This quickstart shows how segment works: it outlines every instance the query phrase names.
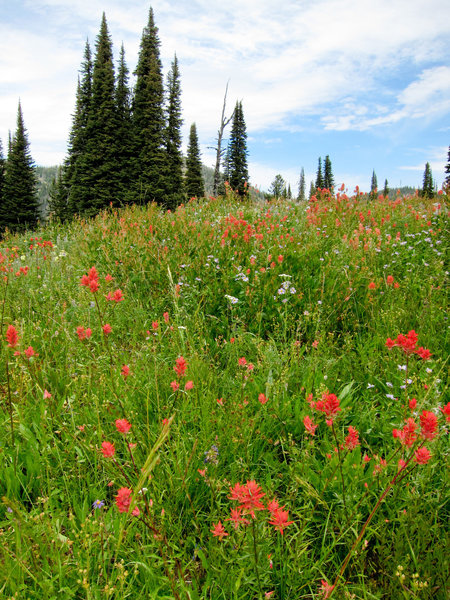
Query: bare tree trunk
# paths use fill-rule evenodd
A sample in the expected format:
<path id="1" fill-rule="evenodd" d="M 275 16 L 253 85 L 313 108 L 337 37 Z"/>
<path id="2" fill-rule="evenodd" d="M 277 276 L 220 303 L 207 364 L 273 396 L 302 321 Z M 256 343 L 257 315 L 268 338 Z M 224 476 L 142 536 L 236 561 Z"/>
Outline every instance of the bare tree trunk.
<path id="1" fill-rule="evenodd" d="M 222 111 L 220 125 L 218 132 L 217 141 L 217 145 L 214 149 L 216 150 L 216 160 L 214 174 L 213 191 L 213 195 L 216 197 L 220 183 L 220 166 L 222 158 L 224 152 L 222 149 L 222 141 L 225 128 L 233 118 L 234 110 L 230 117 L 226 120 L 225 114 L 226 106 L 226 102 L 228 87 L 229 82 L 227 82 L 224 98 Z"/>

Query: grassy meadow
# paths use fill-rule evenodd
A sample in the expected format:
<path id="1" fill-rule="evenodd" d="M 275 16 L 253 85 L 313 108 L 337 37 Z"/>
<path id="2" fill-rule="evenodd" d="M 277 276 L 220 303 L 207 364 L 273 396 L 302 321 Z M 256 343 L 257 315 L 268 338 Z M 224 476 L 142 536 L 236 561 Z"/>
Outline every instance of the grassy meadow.
<path id="1" fill-rule="evenodd" d="M 7 236 L 0 244 L 1 287 L 0 598 L 19 600 L 96 599 L 283 600 L 318 599 L 445 599 L 448 592 L 449 505 L 448 450 L 449 413 L 447 379 L 448 333 L 447 302 L 448 198 L 444 193 L 431 200 L 415 196 L 373 199 L 342 188 L 333 195 L 325 193 L 305 204 L 292 201 L 239 201 L 230 191 L 225 198 L 194 200 L 170 213 L 155 205 L 108 210 L 92 220 L 50 224 L 26 235 Z"/>

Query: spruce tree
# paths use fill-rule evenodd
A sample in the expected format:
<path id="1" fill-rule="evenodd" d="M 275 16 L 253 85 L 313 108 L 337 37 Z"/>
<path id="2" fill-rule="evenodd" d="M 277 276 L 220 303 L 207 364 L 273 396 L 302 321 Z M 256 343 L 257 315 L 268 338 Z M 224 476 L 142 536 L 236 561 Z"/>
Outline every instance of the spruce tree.
<path id="1" fill-rule="evenodd" d="M 389 192 L 388 181 L 386 178 L 385 180 L 383 192 L 383 195 L 386 199 L 389 195 Z"/>
<path id="2" fill-rule="evenodd" d="M 298 201 L 305 201 L 306 199 L 306 185 L 304 169 L 302 166 L 300 177 L 299 184 L 298 198 L 297 196 Z"/>
<path id="3" fill-rule="evenodd" d="M 4 200 L 0 217 L 0 223 L 12 230 L 23 230 L 27 227 L 31 228 L 35 226 L 39 217 L 38 201 L 36 190 L 37 181 L 34 164 L 29 149 L 29 144 L 20 102 L 19 101 L 16 131 L 11 141 L 8 155 L 5 166 L 4 191 Z"/>
<path id="4" fill-rule="evenodd" d="M 0 218 L 1 220 L 3 213 L 3 208 L 5 200 L 5 177 L 6 161 L 3 154 L 3 148 L 1 138 L 0 141 Z M 3 223 L 0 220 L 0 231 L 3 227 Z"/>
<path id="5" fill-rule="evenodd" d="M 67 192 L 63 180 L 63 168 L 61 167 L 57 169 L 57 173 L 51 184 L 49 192 L 49 213 L 51 216 L 63 221 L 67 220 L 72 215 L 68 212 L 67 199 Z"/>
<path id="6" fill-rule="evenodd" d="M 180 76 L 177 58 L 175 54 L 167 80 L 168 107 L 167 108 L 167 126 L 165 134 L 165 140 L 167 159 L 166 193 L 165 204 L 167 208 L 173 209 L 181 203 L 184 197 L 183 186 L 183 157 L 181 147 L 182 142 L 181 133 L 182 120 L 181 111 L 181 93 Z"/>
<path id="7" fill-rule="evenodd" d="M 334 179 L 332 171 L 332 166 L 331 161 L 328 154 L 325 158 L 324 167 L 324 188 L 325 188 L 331 191 L 334 186 Z"/>
<path id="8" fill-rule="evenodd" d="M 318 162 L 318 166 L 315 184 L 316 191 L 319 189 L 323 189 L 324 187 L 324 180 L 322 172 L 322 161 L 321 157 L 319 157 Z"/>
<path id="9" fill-rule="evenodd" d="M 374 170 L 373 171 L 371 182 L 371 188 L 369 196 L 372 199 L 376 199 L 377 195 L 378 184 L 377 181 L 377 177 Z"/>
<path id="10" fill-rule="evenodd" d="M 286 197 L 286 198 L 290 200 L 291 198 L 292 200 L 292 193 L 290 183 L 289 183 L 287 188 Z"/>
<path id="11" fill-rule="evenodd" d="M 117 139 L 118 143 L 117 148 L 118 176 L 118 195 L 119 201 L 122 205 L 133 199 L 130 190 L 132 179 L 131 169 L 132 165 L 133 145 L 131 115 L 131 93 L 128 82 L 129 74 L 125 59 L 125 51 L 122 43 L 120 54 L 115 92 L 117 115 Z"/>
<path id="12" fill-rule="evenodd" d="M 431 168 L 427 161 L 425 168 L 423 179 L 423 186 L 421 195 L 425 198 L 434 198 L 434 185 Z"/>
<path id="13" fill-rule="evenodd" d="M 232 189 L 237 191 L 239 195 L 244 196 L 248 190 L 248 175 L 247 156 L 248 154 L 246 142 L 247 136 L 245 123 L 242 106 L 242 102 L 237 102 L 235 107 L 229 145 L 230 155 L 229 153 L 230 167 L 229 183 Z"/>
<path id="14" fill-rule="evenodd" d="M 450 146 L 449 146 L 447 163 L 445 168 L 445 172 L 447 175 L 444 182 L 444 186 L 442 187 L 446 187 L 447 193 L 450 193 Z"/>
<path id="15" fill-rule="evenodd" d="M 191 125 L 190 131 L 189 142 L 187 150 L 185 182 L 185 188 L 188 199 L 192 197 L 200 198 L 205 196 L 204 182 L 202 172 L 202 165 L 200 155 L 197 132 L 195 123 Z"/>
<path id="16" fill-rule="evenodd" d="M 158 31 L 154 21 L 153 9 L 150 7 L 148 25 L 143 31 L 137 67 L 134 73 L 137 77 L 132 106 L 132 112 L 134 144 L 134 160 L 135 198 L 137 202 L 143 203 L 154 200 L 160 204 L 164 203 L 167 164 L 164 143 L 165 124 L 164 113 L 164 92 L 162 72 L 162 64 L 160 59 Z"/>
<path id="17" fill-rule="evenodd" d="M 316 195 L 317 191 L 314 181 L 312 181 L 310 182 L 309 199 Z"/>
<path id="18" fill-rule="evenodd" d="M 284 179 L 281 174 L 277 174 L 271 184 L 269 191 L 270 196 L 277 198 L 279 198 L 286 195 L 286 183 Z"/>
<path id="19" fill-rule="evenodd" d="M 81 66 L 81 79 L 79 78 L 77 87 L 75 113 L 72 120 L 72 126 L 69 136 L 68 153 L 64 163 L 61 178 L 57 178 L 58 194 L 60 198 L 66 197 L 66 211 L 61 204 L 58 212 L 62 220 L 73 215 L 77 212 L 80 197 L 85 194 L 84 186 L 88 174 L 83 171 L 87 139 L 86 130 L 91 108 L 92 90 L 92 72 L 93 68 L 91 50 L 87 40 L 84 52 L 84 59 Z"/>

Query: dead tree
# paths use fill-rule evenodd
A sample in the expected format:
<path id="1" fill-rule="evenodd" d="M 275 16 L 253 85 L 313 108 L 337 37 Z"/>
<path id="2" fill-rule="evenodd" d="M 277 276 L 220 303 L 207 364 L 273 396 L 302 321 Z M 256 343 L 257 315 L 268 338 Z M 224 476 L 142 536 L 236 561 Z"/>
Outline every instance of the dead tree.
<path id="1" fill-rule="evenodd" d="M 233 118 L 234 111 L 228 119 L 225 117 L 226 103 L 227 94 L 228 86 L 229 82 L 227 82 L 224 98 L 222 111 L 220 125 L 218 132 L 217 141 L 217 146 L 213 148 L 216 152 L 216 160 L 214 173 L 213 190 L 213 195 L 216 196 L 219 188 L 220 182 L 220 167 L 224 151 L 222 148 L 222 141 L 225 128 Z"/>

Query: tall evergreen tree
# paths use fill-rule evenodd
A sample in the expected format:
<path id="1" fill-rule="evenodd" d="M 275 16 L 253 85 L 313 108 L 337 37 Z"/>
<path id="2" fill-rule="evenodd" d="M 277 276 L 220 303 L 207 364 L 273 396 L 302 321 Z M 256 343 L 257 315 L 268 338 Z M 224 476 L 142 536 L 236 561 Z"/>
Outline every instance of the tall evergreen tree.
<path id="1" fill-rule="evenodd" d="M 238 194 L 244 196 L 248 190 L 248 175 L 247 156 L 248 154 L 246 141 L 247 137 L 246 128 L 242 106 L 242 102 L 237 102 L 234 110 L 232 127 L 229 145 L 230 153 L 230 171 L 229 182 L 233 190 L 237 190 Z"/>
<path id="2" fill-rule="evenodd" d="M 25 128 L 21 106 L 19 101 L 16 131 L 11 141 L 10 148 L 5 166 L 4 191 L 4 200 L 0 216 L 0 222 L 2 226 L 14 230 L 23 230 L 28 227 L 34 227 L 38 221 L 39 215 L 38 202 L 36 190 L 37 181 L 34 163 L 30 153 L 27 133 Z"/>
<path id="3" fill-rule="evenodd" d="M 183 187 L 183 157 L 181 147 L 182 142 L 181 133 L 182 120 L 181 111 L 181 93 L 180 76 L 177 57 L 175 55 L 167 81 L 168 104 L 167 111 L 167 126 L 165 134 L 165 138 L 167 161 L 166 195 L 165 204 L 167 208 L 173 209 L 182 202 L 184 196 Z"/>
<path id="4" fill-rule="evenodd" d="M 309 199 L 316 195 L 317 191 L 314 181 L 312 181 L 310 182 Z"/>
<path id="5" fill-rule="evenodd" d="M 117 137 L 118 141 L 117 150 L 118 172 L 118 195 L 120 203 L 126 203 L 132 199 L 130 188 L 132 180 L 132 166 L 133 144 L 131 114 L 131 94 L 128 81 L 129 79 L 129 71 L 125 59 L 125 51 L 122 43 L 120 54 L 115 92 L 117 115 Z"/>
<path id="6" fill-rule="evenodd" d="M 298 201 L 305 201 L 306 199 L 306 185 L 304 169 L 303 166 L 301 170 L 299 182 L 298 197 L 297 196 Z"/>
<path id="7" fill-rule="evenodd" d="M 434 198 L 434 185 L 431 168 L 427 161 L 425 168 L 423 179 L 423 185 L 421 195 L 426 198 Z"/>
<path id="8" fill-rule="evenodd" d="M 383 192 L 383 196 L 386 198 L 388 197 L 389 193 L 388 181 L 386 178 L 385 180 Z"/>
<path id="9" fill-rule="evenodd" d="M 284 179 L 281 174 L 277 174 L 272 182 L 269 190 L 269 194 L 275 198 L 279 198 L 286 195 L 286 183 Z"/>
<path id="10" fill-rule="evenodd" d="M 3 154 L 3 148 L 1 138 L 0 141 L 0 219 L 2 215 L 5 198 L 5 177 L 6 161 Z M 3 225 L 0 221 L 0 230 L 2 229 Z"/>
<path id="11" fill-rule="evenodd" d="M 88 41 L 85 42 L 84 59 L 81 66 L 81 77 L 78 81 L 76 99 L 75 113 L 72 120 L 72 127 L 69 135 L 68 152 L 61 175 L 56 182 L 58 189 L 57 193 L 61 201 L 58 213 L 61 219 L 71 216 L 77 212 L 80 196 L 83 192 L 83 183 L 88 175 L 83 172 L 84 162 L 84 156 L 86 148 L 86 130 L 91 108 L 92 92 L 92 75 L 93 67 L 91 49 Z M 64 195 L 66 199 L 66 209 L 64 210 Z"/>
<path id="12" fill-rule="evenodd" d="M 63 168 L 59 167 L 57 173 L 51 184 L 49 192 L 49 214 L 58 219 L 64 221 L 71 216 L 68 211 L 67 200 L 67 194 L 63 179 Z"/>
<path id="13" fill-rule="evenodd" d="M 324 188 L 324 180 L 322 170 L 322 161 L 321 157 L 319 157 L 318 162 L 318 166 L 316 178 L 315 185 L 316 190 Z"/>
<path id="14" fill-rule="evenodd" d="M 195 123 L 191 125 L 190 131 L 189 142 L 187 150 L 185 182 L 185 189 L 188 198 L 195 197 L 201 198 L 205 196 L 204 182 L 202 172 L 202 167 L 197 132 Z"/>
<path id="15" fill-rule="evenodd" d="M 148 25 L 143 30 L 137 67 L 134 73 L 137 77 L 132 107 L 134 146 L 134 176 L 136 184 L 135 194 L 137 202 L 143 203 L 154 200 L 160 204 L 164 203 L 167 162 L 164 144 L 165 123 L 164 112 L 164 92 L 161 61 L 160 59 L 158 29 L 155 24 L 153 10 L 150 6 Z"/>
<path id="16" fill-rule="evenodd" d="M 328 154 L 325 158 L 324 167 L 324 188 L 325 188 L 331 191 L 334 186 L 334 179 L 332 171 L 332 166 L 331 161 L 329 156 Z"/>
<path id="17" fill-rule="evenodd" d="M 449 146 L 447 162 L 445 169 L 445 172 L 447 175 L 444 182 L 444 185 L 447 190 L 447 193 L 450 193 L 450 146 Z"/>
<path id="18" fill-rule="evenodd" d="M 376 199 L 378 187 L 377 178 L 375 171 L 373 169 L 373 172 L 371 182 L 371 188 L 370 193 L 369 195 L 371 199 Z"/>

